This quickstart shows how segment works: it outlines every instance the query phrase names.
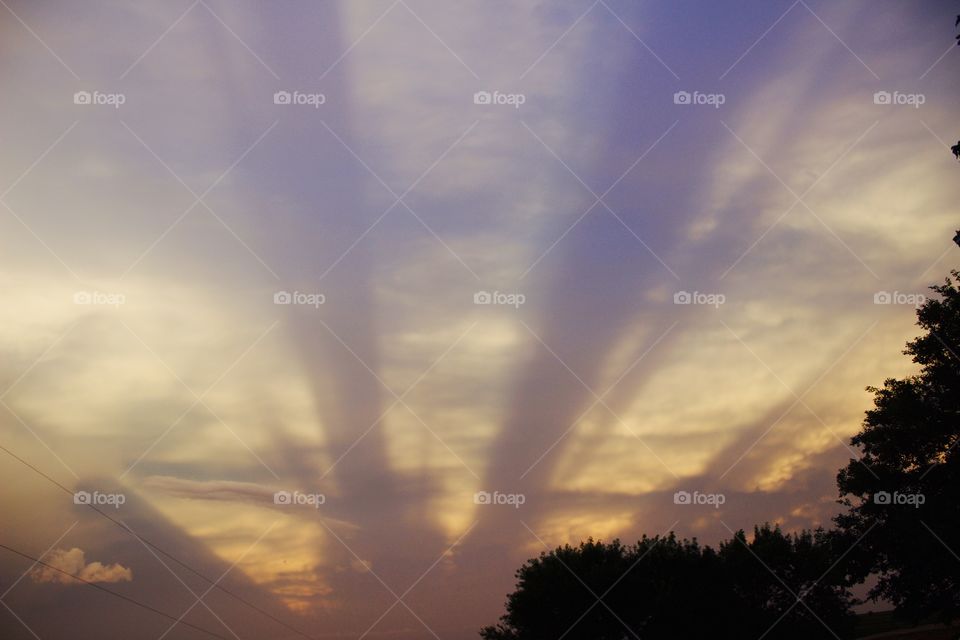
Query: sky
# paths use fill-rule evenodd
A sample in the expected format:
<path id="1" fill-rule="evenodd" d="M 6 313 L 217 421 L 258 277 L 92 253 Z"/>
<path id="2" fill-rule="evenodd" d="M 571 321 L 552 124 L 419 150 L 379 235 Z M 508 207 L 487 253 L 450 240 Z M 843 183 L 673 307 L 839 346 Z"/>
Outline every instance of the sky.
<path id="1" fill-rule="evenodd" d="M 902 344 L 916 334 L 914 307 L 956 262 L 956 166 L 951 156 L 958 98 L 953 2 L 742 2 L 337 0 L 124 2 L 1 0 L 0 5 L 0 423 L 0 543 L 47 564 L 0 549 L 0 628 L 5 638 L 211 637 L 65 576 L 71 574 L 226 638 L 469 638 L 499 617 L 519 564 L 543 551 L 590 537 L 630 541 L 671 531 L 712 544 L 767 521 L 791 531 L 827 525 L 838 510 L 835 474 L 855 453 L 848 445 L 872 399 L 864 388 L 913 371 Z"/>

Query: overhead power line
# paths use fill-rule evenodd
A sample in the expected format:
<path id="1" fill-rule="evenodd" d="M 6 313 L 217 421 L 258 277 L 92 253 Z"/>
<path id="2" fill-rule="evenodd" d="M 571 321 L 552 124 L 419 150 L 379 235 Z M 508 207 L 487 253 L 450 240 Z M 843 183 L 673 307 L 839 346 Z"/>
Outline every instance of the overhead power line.
<path id="1" fill-rule="evenodd" d="M 205 581 L 213 587 L 240 602 L 287 629 L 308 640 L 315 640 L 315 638 L 289 624 L 241 596 L 224 587 L 217 581 L 203 574 L 175 556 L 137 533 L 124 523 L 114 518 L 91 503 L 84 504 L 106 519 L 188 571 Z M 69 495 L 73 496 L 75 492 L 2 445 L 0 445 L 0 449 Z"/>
<path id="2" fill-rule="evenodd" d="M 85 579 L 54 566 L 30 555 L 8 546 L 0 543 L 0 548 L 8 551 L 72 578 L 84 584 L 121 599 L 173 621 L 177 624 L 185 626 L 222 640 L 232 640 L 227 637 L 185 621 L 172 615 L 130 597 L 119 593 L 94 582 Z"/>

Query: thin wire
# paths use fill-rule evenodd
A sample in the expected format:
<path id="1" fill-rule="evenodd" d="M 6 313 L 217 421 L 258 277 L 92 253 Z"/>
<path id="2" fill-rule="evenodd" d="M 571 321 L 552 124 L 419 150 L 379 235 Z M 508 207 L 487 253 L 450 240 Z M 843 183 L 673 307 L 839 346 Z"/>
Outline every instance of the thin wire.
<path id="1" fill-rule="evenodd" d="M 92 509 L 97 513 L 111 522 L 120 527 L 143 543 L 151 547 L 174 562 L 207 582 L 217 589 L 258 612 L 291 631 L 309 640 L 315 640 L 313 637 L 283 621 L 237 594 L 222 586 L 216 581 L 208 577 L 149 540 L 141 536 L 131 529 L 124 523 L 115 519 L 91 503 L 87 503 L 86 506 Z M 20 457 L 2 445 L 0 445 L 0 449 L 50 482 L 68 494 L 74 495 L 74 492 L 29 462 Z"/>
<path id="2" fill-rule="evenodd" d="M 15 554 L 75 579 L 82 583 L 129 602 L 135 605 L 171 620 L 176 624 L 180 624 L 222 640 L 230 640 L 229 638 L 193 624 L 127 596 L 114 591 L 61 569 L 43 561 L 4 544 L 0 543 L 0 549 L 4 549 Z"/>

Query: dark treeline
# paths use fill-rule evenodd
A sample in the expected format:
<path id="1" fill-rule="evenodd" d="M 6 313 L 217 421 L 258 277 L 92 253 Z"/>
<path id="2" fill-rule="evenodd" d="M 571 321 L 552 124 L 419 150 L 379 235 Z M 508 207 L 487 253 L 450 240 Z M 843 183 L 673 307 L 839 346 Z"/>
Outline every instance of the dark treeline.
<path id="1" fill-rule="evenodd" d="M 716 550 L 673 535 L 643 539 L 635 545 L 586 541 L 577 547 L 565 546 L 527 562 L 517 573 L 517 590 L 508 596 L 507 612 L 498 626 L 485 628 L 480 634 L 488 640 L 547 638 L 577 640 L 621 640 L 625 638 L 758 638 L 773 629 L 772 637 L 804 639 L 834 637 L 830 629 L 842 637 L 852 630 L 854 618 L 850 611 L 853 600 L 841 572 L 834 567 L 834 557 L 843 551 L 833 548 L 835 538 L 821 530 L 791 535 L 767 526 L 757 528 L 749 542 L 742 530 Z"/>

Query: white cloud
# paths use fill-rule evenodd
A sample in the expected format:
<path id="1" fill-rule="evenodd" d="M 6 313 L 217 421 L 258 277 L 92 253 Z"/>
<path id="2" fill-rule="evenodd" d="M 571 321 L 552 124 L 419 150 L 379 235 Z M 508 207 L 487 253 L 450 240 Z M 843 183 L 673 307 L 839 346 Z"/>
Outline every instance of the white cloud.
<path id="1" fill-rule="evenodd" d="M 38 566 L 29 573 L 34 582 L 43 583 L 80 584 L 69 576 L 75 576 L 87 582 L 104 583 L 129 582 L 133 577 L 131 569 L 118 564 L 105 565 L 97 561 L 86 563 L 85 552 L 79 548 L 75 547 L 69 550 L 57 549 L 50 553 L 44 561 L 48 566 Z"/>

